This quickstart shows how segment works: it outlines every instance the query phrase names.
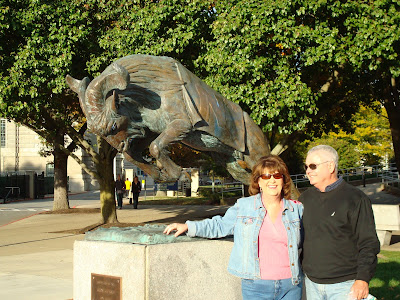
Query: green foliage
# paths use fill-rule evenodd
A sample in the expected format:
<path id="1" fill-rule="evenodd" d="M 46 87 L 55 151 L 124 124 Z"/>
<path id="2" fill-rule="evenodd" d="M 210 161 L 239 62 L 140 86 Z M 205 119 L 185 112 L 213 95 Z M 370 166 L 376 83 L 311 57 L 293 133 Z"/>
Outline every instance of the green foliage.
<path id="1" fill-rule="evenodd" d="M 362 103 L 370 105 L 374 100 L 384 104 L 390 120 L 400 119 L 399 92 L 396 86 L 400 72 L 399 48 L 400 44 L 400 3 L 390 0 L 379 0 L 367 2 L 353 1 L 289 1 L 221 0 L 214 5 L 210 0 L 145 0 L 129 1 L 125 0 L 51 1 L 38 0 L 14 1 L 0 0 L 0 116 L 16 120 L 46 134 L 57 135 L 55 128 L 69 125 L 73 121 L 83 119 L 76 97 L 68 92 L 64 78 L 67 73 L 77 78 L 97 76 L 110 62 L 124 56 L 137 53 L 172 56 L 177 59 L 227 98 L 238 103 L 265 130 L 272 148 L 278 144 L 292 146 L 297 140 L 321 136 L 325 132 L 342 130 L 348 132 L 352 130 L 351 119 Z M 392 131 L 400 130 L 400 123 L 392 121 Z M 372 151 L 364 155 L 370 158 Z"/>
<path id="2" fill-rule="evenodd" d="M 203 157 L 202 166 L 201 164 L 202 171 L 206 172 L 211 176 L 226 178 L 231 177 L 231 176 L 227 170 L 222 166 L 216 163 L 216 160 L 209 156 L 205 155 Z"/>
<path id="3" fill-rule="evenodd" d="M 79 105 L 74 97 L 65 97 L 65 76 L 72 67 L 72 57 L 81 39 L 84 39 L 86 31 L 79 25 L 84 21 L 84 17 L 72 12 L 72 7 L 63 1 L 2 1 L 1 6 L 6 13 L 0 20 L 0 63 L 1 67 L 0 80 L 0 109 L 2 117 L 9 118 L 28 126 L 52 140 L 59 132 L 60 128 L 79 118 Z"/>
<path id="4" fill-rule="evenodd" d="M 209 200 L 209 204 L 215 204 L 213 205 L 220 204 L 221 199 L 221 195 L 218 193 L 212 191 L 211 189 L 207 188 L 203 188 L 199 189 L 199 195 L 208 199 Z"/>
<path id="5" fill-rule="evenodd" d="M 95 74 L 100 71 L 112 61 L 131 54 L 145 54 L 171 56 L 177 59 L 194 71 L 193 63 L 201 52 L 206 51 L 206 43 L 211 37 L 211 24 L 214 19 L 214 15 L 210 1 L 200 0 L 189 1 L 177 0 L 151 1 L 130 1 L 122 0 L 105 4 L 101 1 L 93 0 L 86 4 L 88 14 L 95 17 L 102 25 L 96 28 L 96 41 L 100 50 L 92 53 L 87 65 L 89 70 Z"/>
<path id="6" fill-rule="evenodd" d="M 191 66 L 200 52 L 205 50 L 205 41 L 210 38 L 210 25 L 214 19 L 209 1 L 189 1 L 169 0 L 160 2 L 156 1 L 110 1 L 90 0 L 85 2 L 77 1 L 7 1 L 1 0 L 0 5 L 2 14 L 0 20 L 0 113 L 2 117 L 9 118 L 30 126 L 37 130 L 43 130 L 42 134 L 50 134 L 56 127 L 69 126 L 75 120 L 79 121 L 83 118 L 76 95 L 68 93 L 65 77 L 68 73 L 77 78 L 82 78 L 88 75 L 96 76 L 112 61 L 129 54 L 140 53 L 172 56 Z"/>
<path id="7" fill-rule="evenodd" d="M 318 145 L 323 144 L 329 145 L 335 149 L 338 153 L 339 157 L 339 168 L 344 169 L 354 167 L 359 165 L 360 160 L 360 156 L 356 149 L 356 145 L 351 142 L 351 140 L 342 138 L 343 139 L 339 139 L 332 135 L 328 135 L 324 134 L 321 138 L 315 140 L 308 145 L 307 151 L 311 148 Z M 304 159 L 305 161 L 305 156 Z"/>
<path id="8" fill-rule="evenodd" d="M 168 147 L 169 153 L 169 155 L 173 161 L 182 167 L 186 168 L 197 167 L 197 168 L 201 166 L 205 161 L 206 163 L 206 158 L 204 154 L 198 151 L 192 149 L 182 144 L 173 144 Z"/>
<path id="9" fill-rule="evenodd" d="M 374 110 L 371 108 L 361 106 L 359 111 L 355 114 L 350 123 L 353 127 L 351 132 L 347 132 L 340 130 L 336 133 L 332 131 L 324 135 L 320 138 L 315 139 L 310 143 L 307 141 L 301 145 L 307 145 L 307 150 L 303 152 L 305 156 L 308 149 L 320 144 L 328 144 L 337 150 L 340 158 L 339 165 L 340 168 L 346 168 L 364 165 L 375 165 L 382 164 L 394 156 L 389 123 L 386 112 L 380 105 L 376 105 Z"/>
<path id="10" fill-rule="evenodd" d="M 303 174 L 305 173 L 304 168 L 305 156 L 307 152 L 307 148 L 308 142 L 307 143 L 303 142 L 298 142 L 292 146 L 290 150 L 285 151 L 279 156 L 283 159 L 287 166 L 290 174 L 292 175 L 299 174 Z"/>
<path id="11" fill-rule="evenodd" d="M 298 132 L 305 132 L 310 136 L 319 136 L 323 133 L 338 128 L 349 129 L 349 121 L 361 102 L 369 103 L 372 99 L 393 101 L 384 95 L 384 90 L 389 88 L 388 77 L 398 77 L 400 66 L 398 54 L 400 40 L 399 16 L 399 3 L 390 0 L 365 2 L 353 1 L 340 2 L 336 1 L 253 1 L 219 1 L 216 7 L 218 14 L 212 28 L 215 39 L 209 43 L 208 52 L 196 62 L 203 67 L 207 82 L 231 100 L 240 104 L 263 129 L 268 135 L 272 149 L 281 139 L 280 134 L 288 134 Z M 288 142 L 295 142 L 294 137 Z"/>
<path id="12" fill-rule="evenodd" d="M 386 160 L 390 159 L 394 155 L 393 150 L 392 140 L 390 132 L 390 125 L 388 120 L 386 111 L 380 106 L 375 107 L 375 110 L 362 106 L 359 111 L 353 118 L 354 133 L 347 136 L 353 140 L 357 144 L 357 148 L 360 154 L 361 158 L 365 165 L 373 165 L 379 164 Z"/>

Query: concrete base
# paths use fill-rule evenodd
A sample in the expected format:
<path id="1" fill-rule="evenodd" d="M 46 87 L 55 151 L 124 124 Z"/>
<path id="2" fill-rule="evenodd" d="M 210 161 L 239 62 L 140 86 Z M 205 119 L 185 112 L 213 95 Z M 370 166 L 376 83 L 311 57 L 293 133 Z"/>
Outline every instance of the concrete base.
<path id="1" fill-rule="evenodd" d="M 381 245 L 390 245 L 391 238 L 392 234 L 392 231 L 400 230 L 400 204 L 373 204 L 372 206 L 376 227 L 377 234 Z"/>
<path id="2" fill-rule="evenodd" d="M 241 299 L 241 282 L 239 278 L 231 275 L 226 271 L 233 242 L 229 240 L 204 240 L 200 241 L 168 244 L 148 245 L 92 241 L 76 241 L 74 245 L 74 288 L 73 295 L 75 300 L 91 299 L 91 273 L 97 274 L 121 277 L 121 299 L 150 300 L 157 300 L 161 299 L 176 300 L 189 299 L 193 300 L 214 299 L 229 300 Z"/>
<path id="3" fill-rule="evenodd" d="M 170 190 L 168 190 L 167 193 L 167 197 L 176 197 L 176 191 Z"/>
<path id="4" fill-rule="evenodd" d="M 167 191 L 163 191 L 157 190 L 156 195 L 154 196 L 159 197 L 163 197 L 167 196 Z"/>
<path id="5" fill-rule="evenodd" d="M 392 231 L 380 230 L 376 230 L 379 241 L 381 246 L 386 245 L 390 245 L 392 235 Z"/>

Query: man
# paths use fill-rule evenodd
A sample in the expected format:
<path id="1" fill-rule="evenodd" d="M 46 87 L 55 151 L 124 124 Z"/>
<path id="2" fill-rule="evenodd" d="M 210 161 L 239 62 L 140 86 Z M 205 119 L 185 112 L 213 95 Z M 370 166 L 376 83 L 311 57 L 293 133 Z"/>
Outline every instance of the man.
<path id="1" fill-rule="evenodd" d="M 125 184 L 121 179 L 121 178 L 120 174 L 117 175 L 117 179 L 115 182 L 115 189 L 117 197 L 118 209 L 122 209 L 123 199 L 123 195 L 125 192 Z"/>
<path id="2" fill-rule="evenodd" d="M 125 183 L 126 192 L 126 196 L 129 200 L 129 204 L 132 204 L 131 186 L 131 181 L 130 183 L 129 178 L 126 178 Z"/>
<path id="3" fill-rule="evenodd" d="M 367 297 L 369 293 L 369 282 L 375 271 L 380 245 L 377 237 L 371 203 L 368 197 L 360 190 L 345 182 L 342 178 L 338 178 L 338 154 L 332 147 L 325 145 L 319 145 L 309 150 L 306 160 L 305 169 L 310 182 L 314 186 L 302 193 L 299 199 L 304 205 L 303 223 L 305 234 L 303 249 L 303 268 L 305 275 L 307 300 L 340 300 L 355 299 L 359 300 Z"/>

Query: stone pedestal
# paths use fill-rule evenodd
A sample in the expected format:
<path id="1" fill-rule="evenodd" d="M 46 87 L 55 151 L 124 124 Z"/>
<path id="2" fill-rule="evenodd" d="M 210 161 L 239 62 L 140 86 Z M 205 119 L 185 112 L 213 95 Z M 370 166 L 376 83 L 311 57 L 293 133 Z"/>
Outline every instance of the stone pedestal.
<path id="1" fill-rule="evenodd" d="M 372 206 L 376 227 L 377 235 L 379 239 L 381 245 L 390 245 L 392 233 L 394 231 L 400 230 L 400 204 L 373 204 Z"/>
<path id="2" fill-rule="evenodd" d="M 76 241 L 74 245 L 74 287 L 73 296 L 74 300 L 91 299 L 92 285 L 92 274 L 119 277 L 121 299 L 150 300 L 166 299 L 171 300 L 182 300 L 187 299 L 196 300 L 213 299 L 230 300 L 241 299 L 241 284 L 240 279 L 231 275 L 226 271 L 233 242 L 229 240 L 199 240 L 201 241 L 148 245 L 98 241 Z"/>
<path id="3" fill-rule="evenodd" d="M 167 197 L 176 197 L 176 191 L 170 190 L 168 190 L 167 193 Z"/>
<path id="4" fill-rule="evenodd" d="M 392 235 L 392 231 L 384 230 L 376 230 L 377 236 L 380 242 L 380 244 L 381 246 L 386 245 L 390 245 Z"/>

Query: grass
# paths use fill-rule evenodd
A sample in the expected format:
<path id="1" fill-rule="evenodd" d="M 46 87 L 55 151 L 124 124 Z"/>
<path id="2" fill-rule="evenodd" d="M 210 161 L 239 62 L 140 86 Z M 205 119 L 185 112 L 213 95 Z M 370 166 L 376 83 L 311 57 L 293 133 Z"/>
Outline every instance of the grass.
<path id="1" fill-rule="evenodd" d="M 226 205 L 233 205 L 236 201 L 238 199 L 242 197 L 241 191 L 234 191 L 224 192 L 223 197 L 223 201 L 221 201 L 222 195 L 223 194 L 219 193 L 221 189 L 221 185 L 218 185 L 215 190 L 215 193 L 212 192 L 211 186 L 204 186 L 200 187 L 199 192 L 199 197 L 185 197 L 181 196 L 177 197 L 169 197 L 161 196 L 159 197 L 147 196 L 145 201 L 142 197 L 139 204 L 150 205 L 217 205 L 221 204 Z"/>
<path id="2" fill-rule="evenodd" d="M 167 197 L 157 197 L 149 196 L 144 200 L 140 199 L 139 204 L 142 205 L 195 205 L 205 205 L 210 204 L 208 199 L 205 197 Z"/>
<path id="3" fill-rule="evenodd" d="M 374 278 L 370 282 L 370 293 L 376 297 L 380 300 L 393 300 L 400 299 L 400 252 L 388 251 L 381 251 L 378 257 L 378 263 Z"/>
<path id="4" fill-rule="evenodd" d="M 217 201 L 213 201 L 208 197 L 167 197 L 169 198 L 163 197 L 154 197 L 150 196 L 145 200 L 140 199 L 139 204 L 142 205 L 217 205 L 221 204 Z M 233 197 L 228 195 L 228 198 L 224 195 L 225 204 L 229 205 L 233 205 L 240 196 Z"/>

